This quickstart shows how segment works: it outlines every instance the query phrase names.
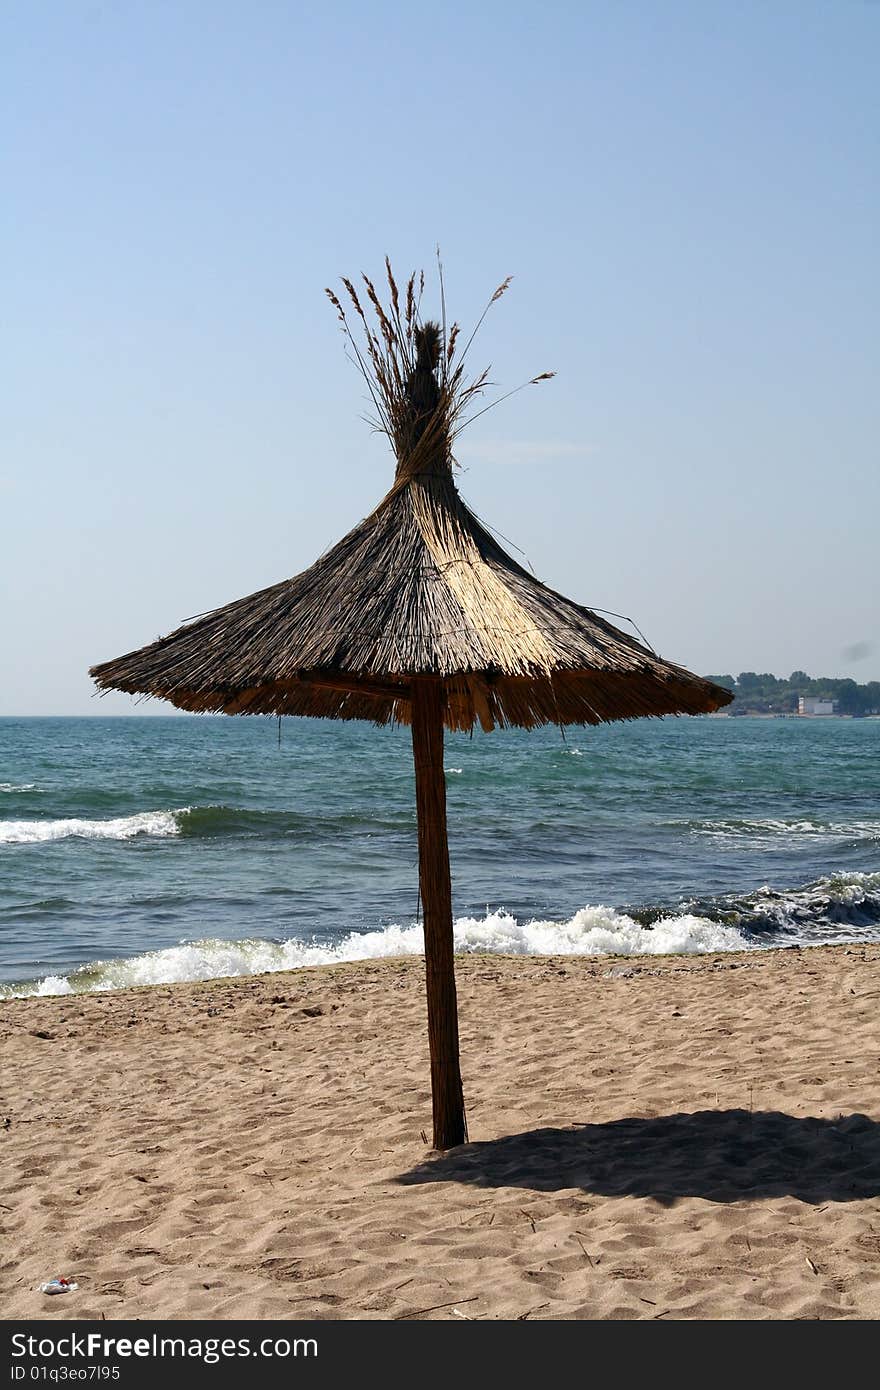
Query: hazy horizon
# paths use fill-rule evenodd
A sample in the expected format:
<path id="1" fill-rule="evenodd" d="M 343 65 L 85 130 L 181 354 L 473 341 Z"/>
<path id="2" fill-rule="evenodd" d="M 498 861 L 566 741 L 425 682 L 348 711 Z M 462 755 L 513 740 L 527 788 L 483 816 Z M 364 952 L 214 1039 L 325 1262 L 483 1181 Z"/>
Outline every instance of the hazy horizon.
<path id="1" fill-rule="evenodd" d="M 48 711 L 38 714 L 20 711 L 0 712 L 0 719 L 49 718 L 67 718 L 138 717 L 225 718 L 224 712 L 210 711 L 197 712 L 178 709 L 159 699 L 152 697 L 130 697 L 130 708 L 121 707 L 113 697 L 115 692 L 106 695 L 96 694 L 94 700 L 97 705 L 113 703 L 113 709 L 97 708 L 74 713 Z M 807 678 L 837 680 L 847 678 L 827 672 L 817 672 L 803 671 Z M 704 676 L 716 678 L 731 674 L 738 679 L 741 672 L 719 672 L 698 672 Z M 796 668 L 792 673 L 759 672 L 760 675 L 772 674 L 781 679 L 787 679 L 801 668 Z M 275 719 L 276 715 L 257 714 L 246 717 L 254 718 Z M 291 715 L 283 718 L 306 718 L 310 716 Z M 872 677 L 856 682 L 861 685 L 867 683 Z M 839 717 L 853 717 L 848 714 Z"/>

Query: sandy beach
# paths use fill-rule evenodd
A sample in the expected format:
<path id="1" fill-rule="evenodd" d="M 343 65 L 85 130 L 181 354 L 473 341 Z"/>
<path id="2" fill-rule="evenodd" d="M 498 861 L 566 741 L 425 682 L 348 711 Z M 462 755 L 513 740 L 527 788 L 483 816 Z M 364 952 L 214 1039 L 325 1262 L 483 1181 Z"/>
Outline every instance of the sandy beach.
<path id="1" fill-rule="evenodd" d="M 3 1066 L 0 1308 L 4 1317 L 121 1318 L 872 1318 L 880 1315 L 880 1088 L 877 1051 L 880 947 L 858 945 L 690 958 L 521 958 L 473 955 L 458 960 L 463 1060 L 471 1143 L 442 1157 L 429 1152 L 430 1115 L 422 963 L 416 959 L 331 966 L 227 981 L 7 1002 L 0 1011 Z M 36 1286 L 57 1273 L 78 1280 L 79 1292 L 48 1299 Z"/>

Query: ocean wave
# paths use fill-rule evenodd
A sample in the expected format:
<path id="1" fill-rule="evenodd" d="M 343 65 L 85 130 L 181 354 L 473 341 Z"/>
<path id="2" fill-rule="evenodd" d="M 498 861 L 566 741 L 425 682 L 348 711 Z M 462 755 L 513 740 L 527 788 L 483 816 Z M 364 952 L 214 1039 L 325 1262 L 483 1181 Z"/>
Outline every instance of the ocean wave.
<path id="1" fill-rule="evenodd" d="M 0 997 L 22 997 L 108 991 L 128 987 L 261 974 L 319 965 L 422 954 L 424 946 L 422 925 L 394 925 L 366 933 L 351 932 L 337 943 L 327 944 L 291 939 L 280 942 L 257 940 L 226 941 L 210 938 L 146 953 L 127 959 L 91 963 L 68 975 L 52 975 L 32 983 L 0 988 Z M 458 954 L 487 953 L 529 956 L 560 955 L 656 955 L 746 950 L 753 944 L 735 927 L 690 914 L 660 917 L 649 927 L 610 907 L 583 907 L 568 921 L 533 920 L 522 924 L 506 911 L 488 912 L 484 918 L 461 917 L 454 923 L 455 949 Z"/>
<path id="2" fill-rule="evenodd" d="M 739 847 L 747 840 L 750 849 L 762 847 L 776 849 L 824 839 L 867 841 L 880 840 L 880 820 L 826 821 L 809 818 L 790 819 L 758 818 L 756 819 L 687 821 L 679 823 L 687 826 L 692 834 Z"/>
<path id="3" fill-rule="evenodd" d="M 72 838 L 120 840 L 129 840 L 141 835 L 165 838 L 179 834 L 180 828 L 177 817 L 184 813 L 165 810 L 139 813 L 125 817 L 105 819 L 78 819 L 0 821 L 0 844 L 35 844 Z"/>
<path id="4" fill-rule="evenodd" d="M 521 921 L 505 910 L 488 911 L 483 917 L 462 916 L 453 923 L 456 953 L 494 953 L 527 956 L 576 956 L 697 954 L 876 939 L 880 922 L 880 872 L 853 871 L 828 874 L 797 888 L 779 889 L 765 885 L 751 892 L 684 901 L 675 906 L 632 907 L 625 910 L 601 905 L 585 906 L 564 922 L 540 918 Z M 22 985 L 0 987 L 0 998 L 104 991 L 136 986 L 252 975 L 326 964 L 422 954 L 424 944 L 421 923 L 393 924 L 372 931 L 350 932 L 334 941 L 294 938 L 279 940 L 205 938 L 120 959 L 91 962 L 68 974 L 54 974 Z M 67 906 L 66 899 L 39 903 L 40 908 Z M 188 812 L 164 813 L 174 825 Z M 125 821 L 129 834 L 136 833 L 132 816 Z"/>
<path id="5" fill-rule="evenodd" d="M 16 784 L 5 782 L 0 782 L 0 793 L 12 794 L 35 791 L 39 790 L 35 784 Z"/>
<path id="6" fill-rule="evenodd" d="M 304 812 L 277 810 L 260 810 L 220 805 L 208 805 L 139 812 L 129 816 L 101 819 L 76 818 L 28 820 L 0 820 L 0 844 L 33 844 L 71 838 L 127 840 L 143 835 L 165 838 L 178 835 L 191 838 L 210 838 L 228 835 L 314 839 L 348 830 L 367 829 L 372 833 L 409 829 L 414 819 L 413 813 L 370 815 L 348 812 L 318 817 Z"/>
<path id="7" fill-rule="evenodd" d="M 228 834 L 259 832 L 263 836 L 275 833 L 286 833 L 308 827 L 312 822 L 312 818 L 293 811 L 262 810 L 222 805 L 189 806 L 175 813 L 180 834 L 192 837 L 210 837 Z"/>
<path id="8" fill-rule="evenodd" d="M 227 835 L 257 835 L 264 840 L 270 837 L 308 839 L 335 838 L 341 832 L 365 829 L 375 834 L 381 831 L 397 831 L 410 828 L 415 822 L 414 811 L 397 812 L 388 810 L 371 814 L 354 811 L 344 811 L 317 816 L 311 812 L 279 809 L 265 810 L 218 805 L 187 807 L 175 813 L 180 834 L 190 837 L 217 837 Z"/>
<path id="9" fill-rule="evenodd" d="M 763 936 L 771 942 L 782 938 L 779 944 L 797 941 L 806 943 L 818 939 L 817 932 L 834 928 L 834 940 L 858 939 L 866 929 L 874 936 L 880 921 L 880 872 L 853 871 L 837 873 L 821 877 L 799 888 L 781 890 L 765 885 L 749 894 L 731 894 L 720 898 L 692 901 L 686 905 L 692 911 L 741 928 L 759 939 Z"/>

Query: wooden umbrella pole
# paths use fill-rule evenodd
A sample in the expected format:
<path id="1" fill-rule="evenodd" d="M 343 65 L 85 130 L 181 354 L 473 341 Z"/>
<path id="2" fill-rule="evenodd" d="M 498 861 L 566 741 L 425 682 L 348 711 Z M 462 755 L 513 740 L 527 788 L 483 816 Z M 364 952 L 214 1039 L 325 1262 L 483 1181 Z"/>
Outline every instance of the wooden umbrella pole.
<path id="1" fill-rule="evenodd" d="M 433 1147 L 442 1150 L 466 1142 L 467 1136 L 459 1057 L 458 1019 L 454 959 L 451 888 L 446 819 L 446 792 L 443 759 L 444 690 L 441 679 L 414 679 L 412 687 L 412 734 L 415 771 L 419 853 L 419 874 L 424 926 L 428 1024 L 433 1101 Z"/>

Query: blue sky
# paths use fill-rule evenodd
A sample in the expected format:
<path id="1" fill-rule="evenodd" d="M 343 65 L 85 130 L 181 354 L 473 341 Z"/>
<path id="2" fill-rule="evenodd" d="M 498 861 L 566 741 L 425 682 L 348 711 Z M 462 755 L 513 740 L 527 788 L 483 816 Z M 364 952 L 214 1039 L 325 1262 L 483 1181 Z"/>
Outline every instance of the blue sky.
<path id="1" fill-rule="evenodd" d="M 363 386 L 349 365 L 323 288 L 341 274 L 380 270 L 386 250 L 403 272 L 443 251 L 451 313 L 469 324 L 504 274 L 516 276 L 471 353 L 506 388 L 545 368 L 560 375 L 491 412 L 460 439 L 461 490 L 478 512 L 522 549 L 540 577 L 580 601 L 633 616 L 661 653 L 703 672 L 749 669 L 879 677 L 877 282 L 880 4 L 856 0 L 614 0 L 567 4 L 225 3 L 221 1 L 6 3 L 2 15 L 4 301 L 0 588 L 1 714 L 130 712 L 127 696 L 93 701 L 86 667 L 153 639 L 185 618 L 303 569 L 371 509 L 393 477 L 389 451 L 361 422 Z"/>

